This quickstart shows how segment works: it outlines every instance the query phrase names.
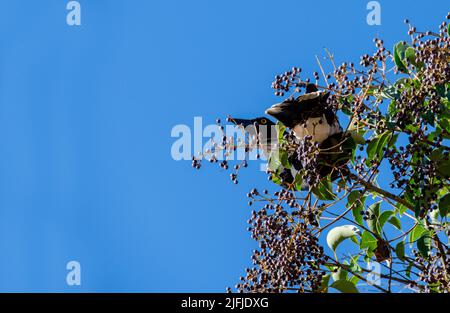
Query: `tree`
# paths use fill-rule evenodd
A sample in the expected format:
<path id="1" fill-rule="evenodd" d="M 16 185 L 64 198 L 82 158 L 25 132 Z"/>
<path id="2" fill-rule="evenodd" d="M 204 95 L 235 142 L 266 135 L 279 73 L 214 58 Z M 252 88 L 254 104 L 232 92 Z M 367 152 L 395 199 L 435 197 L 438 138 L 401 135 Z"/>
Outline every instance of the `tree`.
<path id="1" fill-rule="evenodd" d="M 358 284 L 369 284 L 381 292 L 401 291 L 406 288 L 418 292 L 450 292 L 449 216 L 450 212 L 450 79 L 450 26 L 445 22 L 440 25 L 438 32 L 419 32 L 406 20 L 409 27 L 410 42 L 401 41 L 395 45 L 392 53 L 385 48 L 383 40 L 375 39 L 376 51 L 371 55 L 362 55 L 359 66 L 352 63 L 335 64 L 334 56 L 326 50 L 330 69 L 329 74 L 318 59 L 321 75 L 315 71 L 313 83 L 323 90 L 329 92 L 328 104 L 342 117 L 347 115 L 348 125 L 342 138 L 332 149 L 312 144 L 306 140 L 293 140 L 281 123 L 277 124 L 278 150 L 270 156 L 268 174 L 271 182 L 281 187 L 274 193 L 253 189 L 248 195 L 251 205 L 260 207 L 252 212 L 249 230 L 260 247 L 252 253 L 253 268 L 246 269 L 246 275 L 236 287 L 241 292 L 326 292 L 331 288 L 344 292 L 358 292 Z M 293 97 L 312 81 L 303 78 L 301 69 L 295 67 L 276 78 L 273 87 L 279 97 Z M 237 143 L 224 135 L 223 142 L 217 144 L 208 152 L 210 161 L 219 163 L 215 155 L 220 150 L 233 151 L 237 149 L 249 151 L 258 147 L 253 141 Z M 290 182 L 281 174 L 292 166 L 292 150 L 296 153 L 294 162 L 302 162 L 302 168 Z M 233 166 L 232 180 L 237 183 L 237 172 L 248 165 L 245 161 Z M 382 269 L 378 274 L 366 268 L 367 262 L 377 262 Z M 326 176 L 318 170 L 325 165 L 332 169 Z M 378 275 L 385 283 L 381 285 L 373 282 L 373 275 Z M 201 159 L 193 158 L 193 166 L 200 169 Z M 221 168 L 229 169 L 229 162 L 225 160 L 220 163 Z M 309 187 L 304 191 L 304 181 Z M 327 246 L 321 244 L 326 238 Z M 347 253 L 342 255 L 343 246 Z"/>

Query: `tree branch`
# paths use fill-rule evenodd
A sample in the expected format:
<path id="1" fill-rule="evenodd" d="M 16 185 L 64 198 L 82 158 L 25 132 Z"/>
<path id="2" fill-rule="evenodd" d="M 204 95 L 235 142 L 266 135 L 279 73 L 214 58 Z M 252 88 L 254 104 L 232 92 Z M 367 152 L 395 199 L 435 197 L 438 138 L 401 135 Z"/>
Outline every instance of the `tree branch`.
<path id="1" fill-rule="evenodd" d="M 360 178 L 354 174 L 353 173 L 349 173 L 349 177 L 362 185 L 368 190 L 373 191 L 403 205 L 409 209 L 413 211 L 414 211 L 414 207 L 408 202 L 404 199 L 396 195 L 378 187 L 369 182 L 366 181 Z"/>

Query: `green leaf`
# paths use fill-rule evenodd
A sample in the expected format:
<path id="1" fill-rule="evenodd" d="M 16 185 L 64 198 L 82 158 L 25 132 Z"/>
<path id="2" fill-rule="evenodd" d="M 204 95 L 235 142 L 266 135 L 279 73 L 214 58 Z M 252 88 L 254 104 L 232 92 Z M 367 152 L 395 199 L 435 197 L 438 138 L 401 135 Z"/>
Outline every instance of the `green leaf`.
<path id="1" fill-rule="evenodd" d="M 337 166 L 340 166 L 346 163 L 351 159 L 353 160 L 354 158 L 356 148 L 356 144 L 352 137 L 350 135 L 346 134 L 346 135 L 342 137 L 341 150 L 340 148 L 341 151 L 332 155 L 330 155 L 330 160 L 325 162 L 327 164 L 333 164 Z"/>
<path id="2" fill-rule="evenodd" d="M 359 255 L 355 255 L 350 258 L 350 271 L 354 273 L 360 273 L 362 270 L 359 264 L 358 265 L 358 260 L 360 256 Z"/>
<path id="3" fill-rule="evenodd" d="M 359 244 L 359 241 L 356 236 L 352 236 L 351 238 L 350 236 L 351 242 L 352 240 L 355 244 Z"/>
<path id="4" fill-rule="evenodd" d="M 436 84 L 436 86 L 435 87 L 437 92 L 440 97 L 446 97 L 447 91 L 446 93 L 446 88 L 445 84 Z"/>
<path id="5" fill-rule="evenodd" d="M 395 134 L 389 141 L 388 143 L 388 147 L 390 148 L 394 146 L 396 144 L 399 134 Z"/>
<path id="6" fill-rule="evenodd" d="M 272 182 L 276 184 L 281 186 L 283 183 L 281 179 L 278 175 L 274 173 L 274 174 L 271 175 Z"/>
<path id="7" fill-rule="evenodd" d="M 400 260 L 404 260 L 405 254 L 405 244 L 403 240 L 396 245 L 395 250 L 397 256 Z"/>
<path id="8" fill-rule="evenodd" d="M 332 272 L 332 275 L 333 281 L 346 280 L 347 280 L 348 272 L 340 267 L 337 270 L 337 272 Z"/>
<path id="9" fill-rule="evenodd" d="M 390 218 L 388 222 L 399 230 L 401 230 L 401 222 L 399 218 L 395 216 L 394 216 Z"/>
<path id="10" fill-rule="evenodd" d="M 417 247 L 421 255 L 426 258 L 429 256 L 431 247 L 431 233 L 428 231 L 427 231 L 418 239 L 417 243 Z"/>
<path id="11" fill-rule="evenodd" d="M 444 152 L 443 148 L 438 148 L 434 150 L 433 150 L 431 154 L 431 160 L 436 164 L 439 174 L 449 179 L 450 175 L 450 158 L 444 156 Z"/>
<path id="12" fill-rule="evenodd" d="M 379 137 L 374 137 L 376 138 L 372 138 L 368 145 L 366 149 L 368 157 L 368 161 L 373 159 L 376 153 L 376 149 L 378 144 Z"/>
<path id="13" fill-rule="evenodd" d="M 341 109 L 344 114 L 350 116 L 354 115 L 352 114 L 354 113 L 350 110 L 349 109 L 349 108 L 345 106 L 344 105 Z"/>
<path id="14" fill-rule="evenodd" d="M 399 71 L 402 72 L 406 73 L 409 71 L 408 70 L 404 62 L 405 56 L 405 52 L 408 46 L 406 45 L 402 42 L 398 42 L 394 47 L 394 61 Z"/>
<path id="15" fill-rule="evenodd" d="M 380 95 L 384 98 L 387 99 L 395 100 L 399 98 L 400 94 L 398 88 L 394 85 L 390 85 L 392 86 L 387 86 L 383 88 Z M 390 102 L 393 103 L 395 103 L 395 101 Z M 391 109 L 393 109 L 392 107 Z"/>
<path id="16" fill-rule="evenodd" d="M 406 269 L 405 274 L 408 278 L 411 278 L 411 271 L 413 264 L 414 263 L 410 262 Z"/>
<path id="17" fill-rule="evenodd" d="M 441 217 L 446 217 L 450 212 L 450 193 L 448 193 L 439 200 L 439 212 Z"/>
<path id="18" fill-rule="evenodd" d="M 322 293 L 327 293 L 328 291 L 328 287 L 331 275 L 326 275 L 322 277 L 322 280 L 320 288 L 317 291 L 317 292 Z"/>
<path id="19" fill-rule="evenodd" d="M 380 215 L 379 220 L 379 224 L 381 230 L 385 224 L 394 213 L 393 211 L 385 211 Z"/>
<path id="20" fill-rule="evenodd" d="M 344 241 L 344 240 L 354 236 L 359 235 L 361 234 L 360 230 L 355 226 L 351 225 L 343 225 L 345 226 L 340 226 L 336 227 L 329 231 L 326 238 L 328 246 L 335 252 L 339 244 Z"/>
<path id="21" fill-rule="evenodd" d="M 356 286 L 356 285 L 359 281 L 360 280 L 359 277 L 355 276 L 352 276 L 349 281 Z"/>
<path id="22" fill-rule="evenodd" d="M 413 65 L 417 68 L 419 69 L 423 67 L 424 65 L 422 62 L 418 63 L 416 61 L 416 50 L 412 47 L 408 47 L 405 51 L 405 59 L 409 61 L 409 63 Z"/>
<path id="23" fill-rule="evenodd" d="M 271 171 L 276 172 L 281 166 L 281 162 L 278 153 L 272 153 L 269 158 L 268 166 Z"/>
<path id="24" fill-rule="evenodd" d="M 288 155 L 287 151 L 283 150 L 279 150 L 279 154 L 281 165 L 286 168 L 289 169 L 291 168 L 291 164 L 290 164 L 288 159 Z"/>
<path id="25" fill-rule="evenodd" d="M 354 219 L 359 225 L 363 225 L 363 216 L 360 214 L 363 209 L 365 198 L 361 199 L 361 192 L 357 190 L 355 190 L 350 193 L 347 198 L 348 201 L 346 206 L 348 208 L 352 207 L 352 212 Z"/>
<path id="26" fill-rule="evenodd" d="M 347 180 L 346 182 L 345 178 L 343 179 L 339 179 L 338 183 L 337 183 L 339 188 L 341 189 L 345 189 L 345 188 L 347 184 Z"/>
<path id="27" fill-rule="evenodd" d="M 439 222 L 438 217 L 439 219 L 439 210 L 437 209 L 430 211 L 429 214 L 431 221 L 431 223 L 436 224 L 440 223 Z"/>
<path id="28" fill-rule="evenodd" d="M 450 23 L 447 28 L 447 33 L 449 37 L 450 35 Z"/>
<path id="29" fill-rule="evenodd" d="M 347 198 L 348 202 L 347 203 L 347 207 L 350 207 L 356 200 L 360 199 L 361 193 L 359 190 L 354 190 L 349 194 Z"/>
<path id="30" fill-rule="evenodd" d="M 367 147 L 367 149 L 368 161 L 373 160 L 376 155 L 378 159 L 381 159 L 383 155 L 383 149 L 387 144 L 391 136 L 391 131 L 387 131 L 377 136 L 371 140 Z"/>
<path id="31" fill-rule="evenodd" d="M 397 211 L 399 215 L 402 216 L 408 209 L 407 207 L 402 204 L 398 203 L 396 205 L 396 213 Z"/>
<path id="32" fill-rule="evenodd" d="M 335 289 L 341 292 L 342 293 L 358 293 L 358 290 L 354 284 L 350 281 L 346 280 L 337 280 L 339 281 L 335 281 L 330 287 Z"/>
<path id="33" fill-rule="evenodd" d="M 410 233 L 409 240 L 411 244 L 415 242 L 427 231 L 421 224 L 417 224 Z"/>
<path id="34" fill-rule="evenodd" d="M 313 188 L 312 191 L 320 200 L 334 200 L 336 196 L 333 192 L 331 180 L 331 176 L 330 175 L 325 178 L 321 180 L 317 186 L 317 187 Z"/>
<path id="35" fill-rule="evenodd" d="M 379 235 L 381 231 L 379 222 L 380 216 L 380 211 L 381 201 L 379 201 L 369 206 L 368 210 L 367 210 L 371 218 L 367 220 L 366 221 L 368 228 L 374 233 Z M 372 216 L 374 216 L 373 220 Z"/>
<path id="36" fill-rule="evenodd" d="M 378 158 L 379 159 L 381 159 L 384 153 L 383 149 L 386 147 L 391 137 L 391 132 L 386 132 L 382 134 L 378 142 L 377 146 L 376 151 Z"/>
<path id="37" fill-rule="evenodd" d="M 297 173 L 294 180 L 294 185 L 297 191 L 298 190 L 302 190 L 303 176 L 301 173 Z"/>
<path id="38" fill-rule="evenodd" d="M 389 103 L 388 108 L 388 112 L 389 116 L 394 117 L 397 113 L 398 111 L 397 102 L 393 100 Z"/>
<path id="39" fill-rule="evenodd" d="M 362 134 L 357 132 L 356 129 L 355 131 L 351 131 L 350 134 L 352 138 L 356 145 L 357 144 L 364 144 L 365 142 L 365 140 Z"/>
<path id="40" fill-rule="evenodd" d="M 412 47 L 407 47 L 405 51 L 405 58 L 412 64 L 414 64 L 415 60 L 415 49 Z"/>
<path id="41" fill-rule="evenodd" d="M 282 123 L 278 121 L 275 127 L 276 127 L 277 136 L 278 138 L 278 142 L 281 142 L 283 139 L 284 133 L 285 135 L 286 128 Z"/>
<path id="42" fill-rule="evenodd" d="M 377 240 L 370 232 L 366 231 L 365 230 L 362 234 L 361 238 L 360 247 L 361 249 L 368 248 L 370 252 L 377 248 Z"/>
<path id="43" fill-rule="evenodd" d="M 361 207 L 358 205 L 354 205 L 352 209 L 352 213 L 355 221 L 360 225 L 364 224 L 363 223 L 363 216 L 361 214 Z"/>

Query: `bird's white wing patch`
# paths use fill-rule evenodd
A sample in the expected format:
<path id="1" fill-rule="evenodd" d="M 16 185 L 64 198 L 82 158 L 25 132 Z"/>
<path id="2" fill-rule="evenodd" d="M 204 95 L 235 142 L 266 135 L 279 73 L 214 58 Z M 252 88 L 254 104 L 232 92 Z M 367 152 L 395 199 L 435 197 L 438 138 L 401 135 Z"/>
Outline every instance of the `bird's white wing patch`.
<path id="1" fill-rule="evenodd" d="M 308 119 L 305 124 L 300 124 L 294 127 L 293 131 L 295 135 L 298 139 L 302 139 L 306 136 L 312 136 L 312 141 L 316 142 L 321 143 L 329 137 L 341 131 L 341 128 L 337 120 L 331 125 L 328 124 L 325 115 L 321 116 L 323 117 L 311 118 Z"/>
<path id="2" fill-rule="evenodd" d="M 309 100 L 314 99 L 320 96 L 323 92 L 319 91 L 315 92 L 313 92 L 302 95 L 297 98 L 297 102 L 298 100 L 299 102 Z"/>

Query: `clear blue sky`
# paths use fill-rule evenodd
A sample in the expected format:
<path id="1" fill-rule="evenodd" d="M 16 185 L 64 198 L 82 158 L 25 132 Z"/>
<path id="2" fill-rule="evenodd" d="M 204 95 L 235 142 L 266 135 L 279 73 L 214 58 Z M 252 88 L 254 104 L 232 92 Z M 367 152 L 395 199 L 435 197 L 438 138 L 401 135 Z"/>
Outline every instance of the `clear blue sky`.
<path id="1" fill-rule="evenodd" d="M 82 8 L 82 26 L 73 28 L 66 24 L 66 0 L 0 0 L 0 291 L 113 292 L 224 291 L 227 286 L 233 286 L 249 264 L 253 243 L 246 229 L 250 211 L 246 206 L 246 193 L 253 186 L 266 186 L 264 173 L 247 170 L 236 187 L 217 167 L 207 167 L 198 172 L 192 169 L 189 162 L 176 162 L 171 159 L 170 149 L 174 139 L 170 137 L 171 128 L 178 123 L 192 125 L 194 116 L 202 116 L 206 124 L 229 114 L 246 117 L 258 115 L 275 100 L 270 85 L 274 76 L 297 64 L 307 72 L 316 71 L 315 55 L 323 53 L 323 46 L 333 51 L 338 61 L 359 61 L 359 55 L 373 50 L 372 38 L 379 34 L 390 48 L 394 42 L 405 38 L 406 28 L 402 21 L 406 16 L 420 28 L 435 28 L 450 10 L 448 1 L 433 1 L 433 5 L 419 1 L 382 1 L 382 26 L 369 26 L 366 22 L 366 1 L 257 1 L 84 0 L 80 0 Z M 66 263 L 72 260 L 80 261 L 82 270 L 82 285 L 77 287 L 66 286 Z"/>

